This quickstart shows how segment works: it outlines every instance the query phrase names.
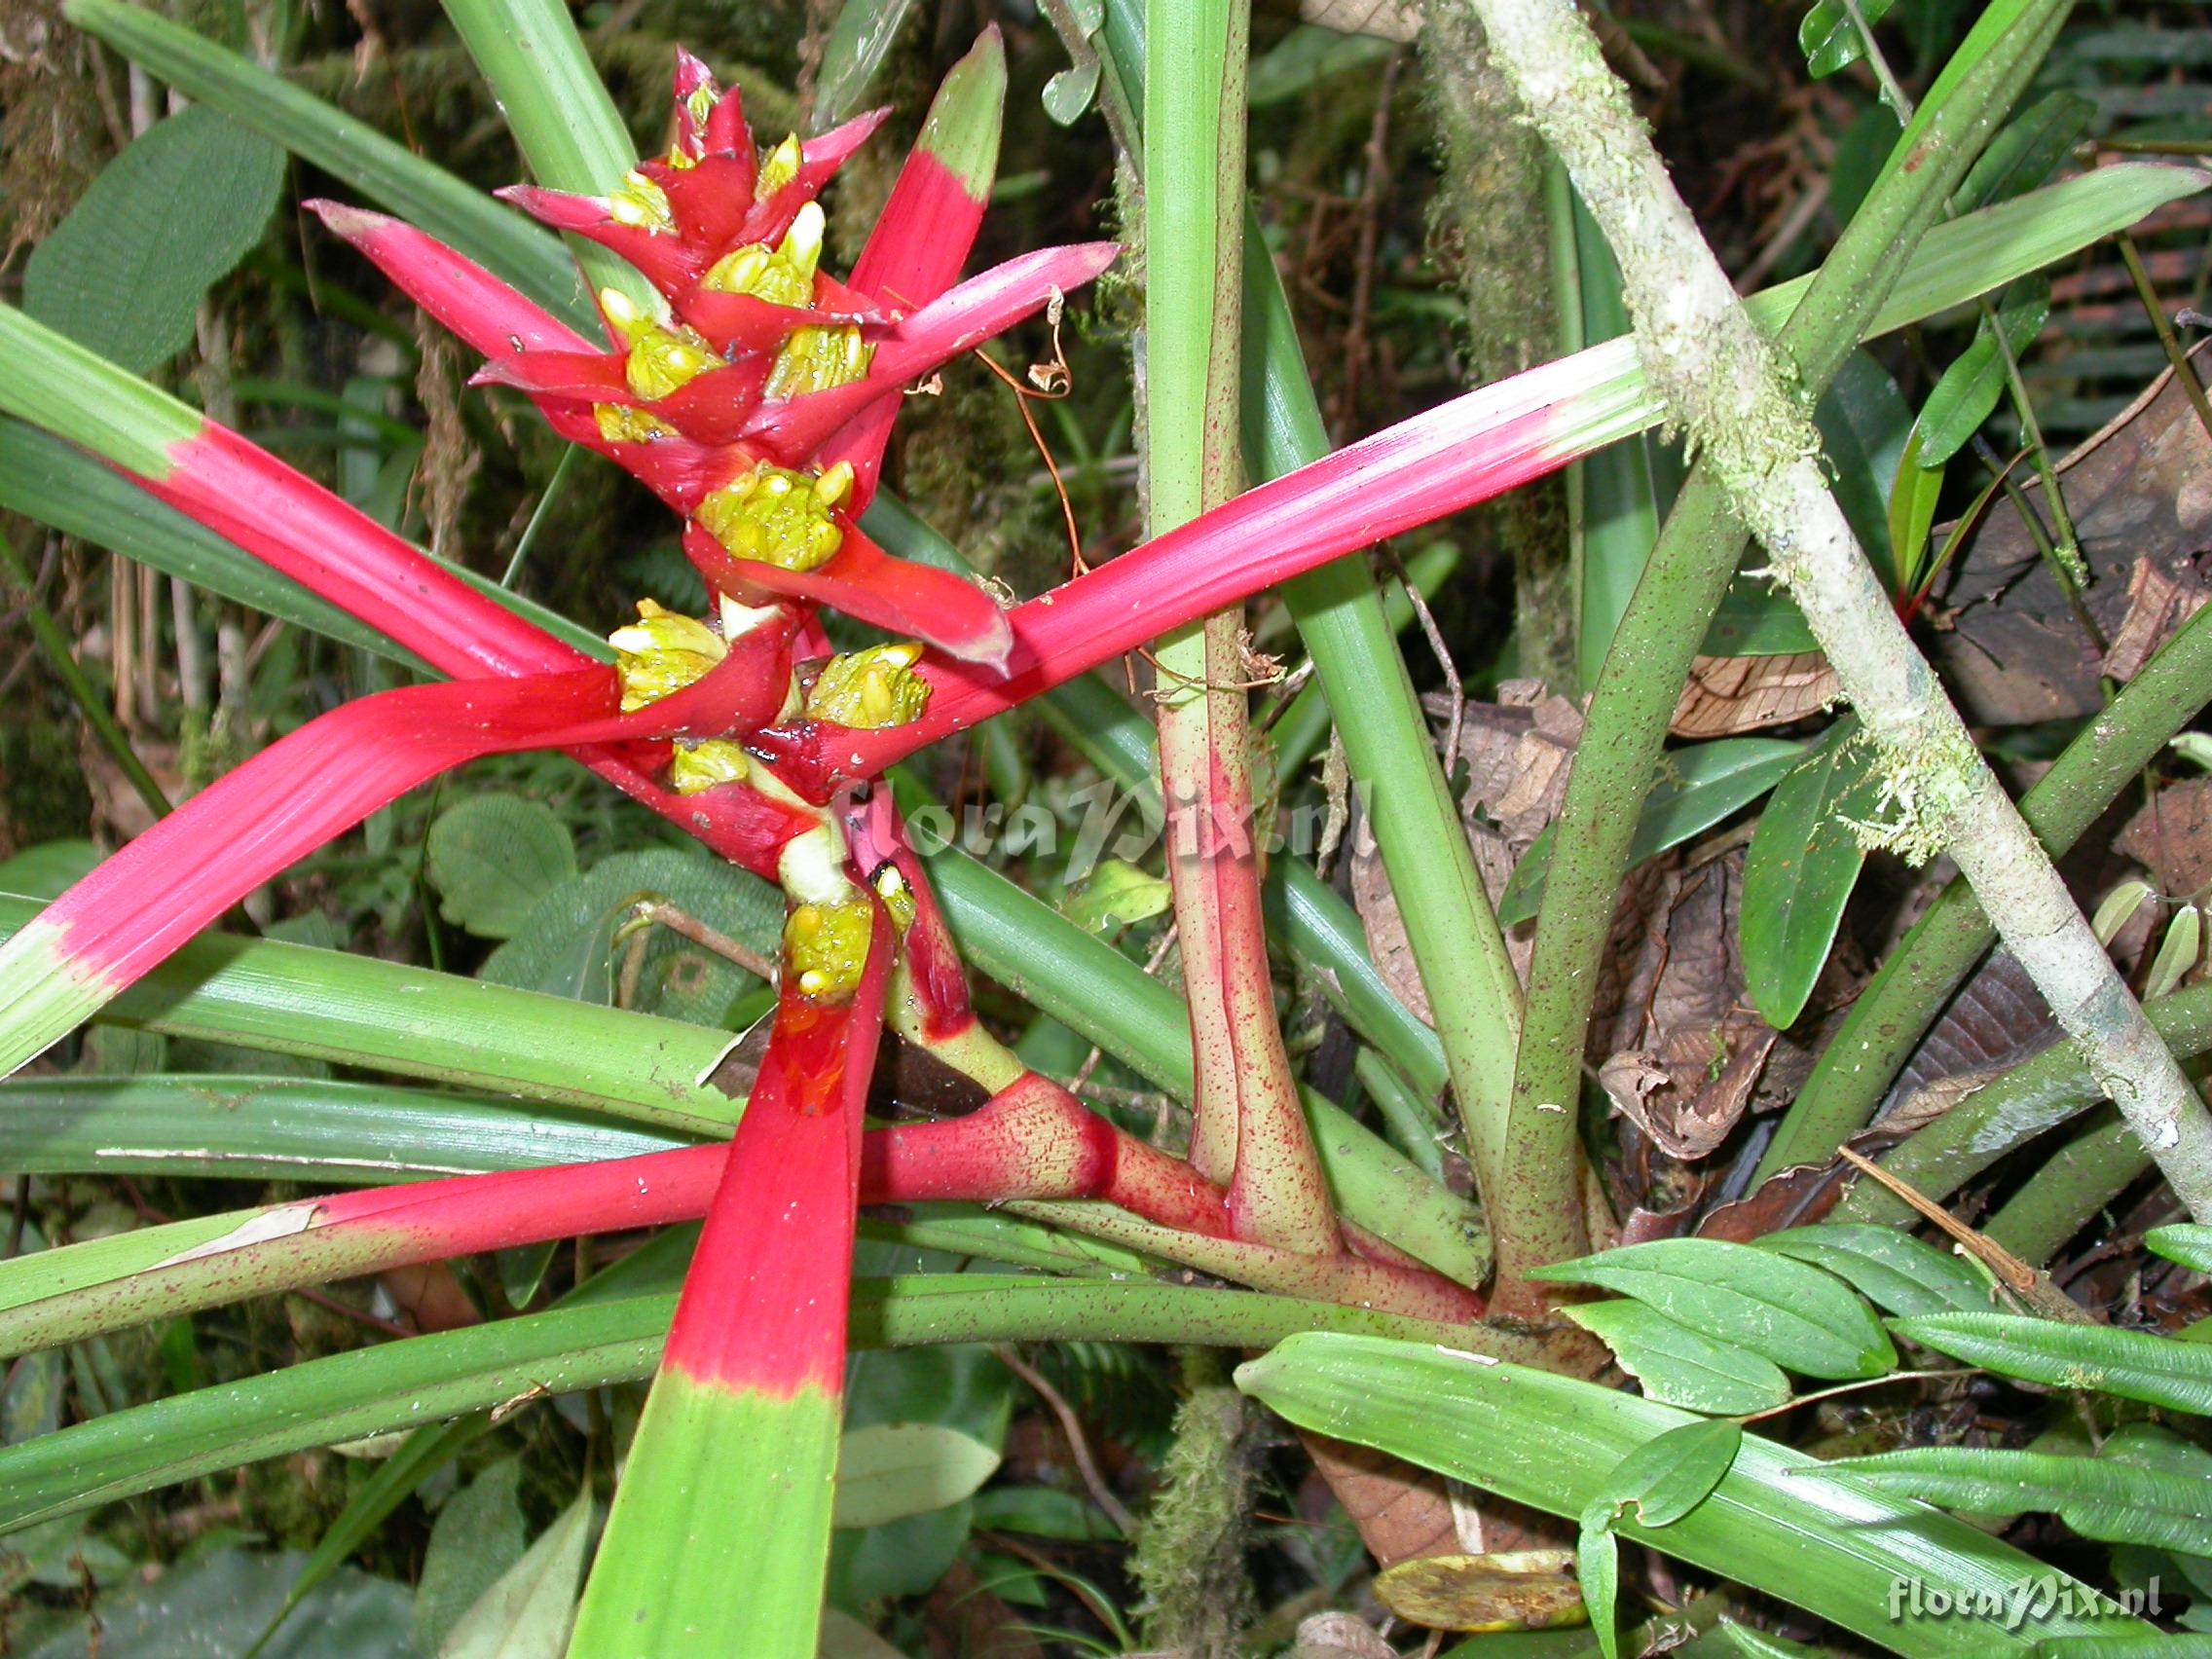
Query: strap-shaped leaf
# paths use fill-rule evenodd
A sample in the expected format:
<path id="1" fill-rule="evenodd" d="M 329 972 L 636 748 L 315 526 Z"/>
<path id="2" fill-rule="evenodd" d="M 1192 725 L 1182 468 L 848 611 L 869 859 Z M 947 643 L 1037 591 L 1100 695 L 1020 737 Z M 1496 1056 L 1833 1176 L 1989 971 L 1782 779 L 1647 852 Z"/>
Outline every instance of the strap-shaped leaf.
<path id="1" fill-rule="evenodd" d="M 1692 1238 L 1654 1241 L 1612 1250 L 1538 1271 L 1530 1276 L 1549 1281 L 1594 1285 L 1631 1297 L 1710 1337 L 1740 1346 L 1786 1368 L 1819 1378 L 1856 1379 L 1879 1376 L 1894 1366 L 1897 1354 L 1872 1310 L 1839 1279 L 1816 1268 L 1748 1246 Z"/>
<path id="2" fill-rule="evenodd" d="M 2095 1390 L 2198 1415 L 2212 1415 L 2212 1347 L 2154 1334 L 1991 1312 L 1958 1312 L 1896 1319 L 1892 1327 L 1905 1339 L 2004 1375 L 2050 1386 Z"/>
<path id="3" fill-rule="evenodd" d="M 1970 1611 L 1938 1621 L 1907 1610 L 1893 1623 L 1890 1589 L 1900 1580 L 1943 1589 L 1968 1610 L 1985 1596 L 2000 1608 L 2016 1588 L 2039 1581 L 2070 1587 L 2085 1608 L 2093 1593 L 1947 1514 L 1915 1507 L 1825 1473 L 1811 1457 L 1747 1434 L 1730 1469 L 1703 1503 L 1670 1527 L 1646 1530 L 1624 1518 L 1620 1533 L 1816 1612 L 1900 1654 L 1945 1659 L 1967 1650 L 2021 1651 L 2039 1638 L 2142 1628 L 2064 1607 L 2043 1622 L 2007 1631 L 2002 1617 Z M 1237 1371 L 1238 1385 L 1300 1426 L 1372 1445 L 1544 1511 L 1580 1517 L 1629 1451 L 1690 1419 L 1677 1411 L 1605 1387 L 1506 1364 L 1486 1364 L 1443 1346 L 1302 1333 Z"/>
<path id="4" fill-rule="evenodd" d="M 2208 1517 L 2203 1481 L 2117 1460 L 1990 1449 L 1941 1447 L 1912 1449 L 1869 1457 L 1841 1459 L 1825 1465 L 1827 1472 L 1955 1508 L 1987 1513 L 2007 1513 L 2025 1508 L 2055 1512 L 2080 1533 L 2104 1541 L 2212 1555 L 2212 1515 Z"/>

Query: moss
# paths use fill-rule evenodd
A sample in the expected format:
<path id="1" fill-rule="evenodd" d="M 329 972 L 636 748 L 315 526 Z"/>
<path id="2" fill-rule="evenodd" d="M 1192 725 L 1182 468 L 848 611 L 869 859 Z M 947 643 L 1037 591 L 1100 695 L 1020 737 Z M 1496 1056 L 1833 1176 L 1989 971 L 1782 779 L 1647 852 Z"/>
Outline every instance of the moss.
<path id="1" fill-rule="evenodd" d="M 1222 1356 L 1206 1349 L 1185 1349 L 1180 1357 L 1186 1393 L 1175 1419 L 1173 1443 L 1163 1469 L 1164 1482 L 1139 1530 L 1130 1567 L 1144 1593 L 1143 1614 L 1146 1644 L 1191 1659 L 1225 1659 L 1238 1651 L 1236 1638 L 1254 1616 L 1255 1598 L 1244 1561 L 1255 1462 L 1247 1403 L 1230 1382 Z"/>
<path id="2" fill-rule="evenodd" d="M 1556 355 L 1560 330 L 1544 241 L 1530 231 L 1547 223 L 1544 145 L 1517 114 L 1509 89 L 1491 64 L 1479 24 L 1463 6 L 1432 5 L 1421 42 L 1431 112 L 1444 151 L 1443 178 L 1432 210 L 1431 240 L 1441 260 L 1456 273 L 1464 303 L 1463 346 L 1469 381 L 1480 386 L 1504 379 Z M 1552 478 L 1510 493 L 1487 512 L 1514 565 L 1519 673 L 1565 686 L 1575 682 L 1577 607 L 1564 485 Z"/>

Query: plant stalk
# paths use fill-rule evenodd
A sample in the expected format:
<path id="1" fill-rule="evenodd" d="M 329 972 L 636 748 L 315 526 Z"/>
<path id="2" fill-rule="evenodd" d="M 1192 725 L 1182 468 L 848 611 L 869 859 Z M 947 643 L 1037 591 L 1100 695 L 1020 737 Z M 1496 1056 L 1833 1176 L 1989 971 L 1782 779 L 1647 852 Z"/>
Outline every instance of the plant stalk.
<path id="1" fill-rule="evenodd" d="M 1787 395 L 1770 354 L 1674 187 L 1586 23 L 1566 0 L 1476 0 L 1493 47 L 1536 123 L 1563 159 L 1620 261 L 1647 368 L 1704 451 L 1705 461 L 1788 585 L 1877 748 L 1897 817 L 1888 838 L 1902 853 L 1924 859 L 1948 850 L 1981 898 L 1984 908 L 2194 1216 L 2212 1216 L 2212 1119 L 2150 1026 L 2079 908 L 1899 620 L 1820 472 L 1818 439 L 1803 409 Z"/>

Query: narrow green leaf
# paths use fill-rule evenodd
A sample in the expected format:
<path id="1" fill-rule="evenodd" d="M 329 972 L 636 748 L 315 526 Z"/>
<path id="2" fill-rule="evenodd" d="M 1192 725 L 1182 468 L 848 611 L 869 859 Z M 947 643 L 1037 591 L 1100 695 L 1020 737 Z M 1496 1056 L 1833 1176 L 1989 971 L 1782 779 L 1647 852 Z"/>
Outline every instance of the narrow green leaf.
<path id="1" fill-rule="evenodd" d="M 2212 1273 L 2212 1226 L 2197 1224 L 2175 1224 L 2154 1229 L 2146 1235 L 2145 1242 L 2154 1253 L 2200 1272 Z"/>
<path id="2" fill-rule="evenodd" d="M 674 1230 L 637 1255 L 652 1257 L 653 1276 L 627 1276 L 629 1261 L 595 1277 L 562 1309 L 452 1332 L 379 1345 L 101 1416 L 0 1452 L 0 1534 L 159 1487 L 249 1462 L 491 1410 L 540 1390 L 554 1395 L 648 1378 L 656 1368 L 675 1303 L 674 1284 L 680 1280 L 690 1230 Z M 960 1274 L 856 1280 L 852 1298 L 854 1348 L 999 1341 L 1082 1340 L 1263 1347 L 1298 1331 L 1332 1330 L 1465 1346 L 1480 1332 L 1323 1303 L 1178 1284 Z"/>
<path id="3" fill-rule="evenodd" d="M 541 186 L 593 197 L 612 190 L 637 161 L 637 150 L 607 89 L 589 60 L 572 16 L 559 0 L 445 0 L 444 10 L 494 92 L 517 144 Z M 610 286 L 627 295 L 646 314 L 658 313 L 661 302 L 641 274 L 609 251 L 578 237 L 570 243 L 594 291 Z"/>
<path id="4" fill-rule="evenodd" d="M 1945 473 L 1943 461 L 1928 462 L 1923 460 L 1925 432 L 1917 424 L 1907 441 L 1903 461 L 1897 472 L 1891 492 L 1888 516 L 1888 537 L 1895 567 L 1901 572 L 1904 589 L 1917 591 L 1925 565 L 1925 551 L 1937 509 Z"/>
<path id="5" fill-rule="evenodd" d="M 2042 186 L 2084 134 L 2096 114 L 2096 103 L 2079 93 L 2064 90 L 2049 92 L 2000 129 L 1969 172 L 1952 203 L 1954 212 L 1972 211 Z"/>
<path id="6" fill-rule="evenodd" d="M 1990 1298 L 1986 1285 L 1964 1261 L 1899 1229 L 1880 1226 L 1828 1222 L 1768 1235 L 1756 1241 L 1756 1247 L 1773 1250 L 1832 1272 L 1888 1312 L 1903 1315 L 1988 1310 Z"/>
<path id="7" fill-rule="evenodd" d="M 1967 1609 L 2052 1577 L 2048 1567 L 1942 1513 L 1914 1507 L 1828 1474 L 1809 1456 L 1747 1434 L 1731 1468 L 1705 1502 L 1669 1528 L 1648 1530 L 1624 1517 L 1616 1530 L 1660 1551 L 1793 1604 L 1914 1659 L 1951 1659 L 1967 1644 L 2017 1652 L 2041 1636 L 2126 1632 L 2125 1620 L 2089 1617 L 2071 1604 L 2053 1607 L 2047 1622 L 2009 1632 L 2002 1617 L 1971 1610 L 1941 1620 L 1893 1604 L 1893 1587 L 1912 1582 L 1942 1589 Z M 1237 1371 L 1239 1386 L 1298 1425 L 1376 1447 L 1547 1512 L 1581 1517 L 1628 1452 L 1691 1419 L 1686 1414 L 1613 1389 L 1511 1365 L 1479 1363 L 1443 1346 L 1301 1333 Z M 2060 1575 L 2056 1581 L 2091 1606 L 2091 1593 Z"/>
<path id="8" fill-rule="evenodd" d="M 1729 1343 L 1717 1341 L 1678 1323 L 1639 1301 L 1623 1300 L 1564 1307 L 1561 1311 L 1607 1344 L 1623 1369 L 1640 1381 L 1646 1398 L 1697 1412 L 1736 1416 L 1760 1412 L 1785 1403 L 1792 1393 L 1788 1378 L 1771 1360 Z"/>
<path id="9" fill-rule="evenodd" d="M 1954 1508 L 1982 1513 L 2009 1513 L 2025 1509 L 2052 1511 L 2084 1535 L 2105 1541 L 2212 1555 L 2212 1515 L 2207 1514 L 2204 1482 L 2122 1461 L 1992 1449 L 1940 1447 L 1912 1449 L 1867 1457 L 1838 1459 L 1825 1465 L 1826 1471 Z"/>
<path id="10" fill-rule="evenodd" d="M 1576 1573 L 1591 1626 L 1604 1659 L 1618 1659 L 1619 1638 L 1617 1619 L 1618 1546 L 1610 1519 L 1611 1506 L 1604 1499 L 1596 1500 L 1579 1520 L 1576 1547 Z"/>
<path id="11" fill-rule="evenodd" d="M 576 865 L 571 834 L 557 814 L 542 803 L 501 791 L 471 796 L 446 809 L 431 823 L 424 844 L 424 874 L 441 895 L 442 916 L 481 938 L 510 939 L 545 892 L 575 873 Z"/>
<path id="12" fill-rule="evenodd" d="M 1955 1312 L 1894 1320 L 1893 1329 L 1908 1340 L 2004 1375 L 2051 1386 L 2094 1390 L 2197 1415 L 2212 1415 L 2212 1348 L 2155 1334 L 1992 1312 Z"/>
<path id="13" fill-rule="evenodd" d="M 270 71 L 147 8 L 120 0 L 64 0 L 64 16 L 162 80 L 298 155 L 386 209 L 408 219 L 589 334 L 599 323 L 577 278 L 574 263 L 557 237 L 395 141 Z"/>
<path id="14" fill-rule="evenodd" d="M 870 87 L 913 9 L 912 0 L 845 0 L 823 47 L 810 130 L 818 134 L 858 114 Z"/>
<path id="15" fill-rule="evenodd" d="M 587 1489 L 461 1616 L 436 1649 L 440 1659 L 562 1659 L 573 1621 L 576 1587 L 591 1533 L 593 1503 Z"/>
<path id="16" fill-rule="evenodd" d="M 846 1431 L 840 1443 L 833 1525 L 842 1528 L 867 1528 L 947 1507 L 971 1495 L 998 1469 L 1001 1455 L 969 1434 L 937 1422 L 880 1422 Z"/>
<path id="17" fill-rule="evenodd" d="M 1627 1514 L 1644 1527 L 1663 1528 L 1676 1524 L 1705 1501 L 1728 1471 L 1743 1442 L 1743 1429 L 1729 1419 L 1711 1419 L 1680 1424 L 1635 1448 L 1604 1480 L 1601 1499 L 1613 1519 Z"/>
<path id="18" fill-rule="evenodd" d="M 293 581 L 275 572 L 80 450 L 44 431 L 13 419 L 0 417 L 0 505 L 276 617 L 411 667 L 424 668 L 416 657 Z"/>
<path id="19" fill-rule="evenodd" d="M 143 373 L 165 362 L 191 342 L 196 307 L 211 285 L 228 274 L 259 240 L 276 204 L 286 161 L 281 149 L 212 109 L 195 107 L 153 124 L 105 167 L 64 219 L 35 248 L 23 271 L 23 307 L 28 313 L 129 371 Z"/>
<path id="20" fill-rule="evenodd" d="M 695 1133 L 725 1131 L 736 1113 L 726 1098 L 701 1081 L 730 1045 L 730 1034 L 610 1009 L 599 1009 L 333 950 L 208 934 L 194 940 L 100 1012 L 106 1022 L 359 1066 L 470 1088 L 574 1104 Z M 40 909 L 34 902 L 0 895 L 0 935 L 11 935 Z"/>
<path id="21" fill-rule="evenodd" d="M 1631 1297 L 1706 1335 L 1739 1345 L 1788 1369 L 1819 1378 L 1852 1379 L 1877 1377 L 1896 1365 L 1896 1352 L 1873 1312 L 1838 1279 L 1813 1267 L 1748 1246 L 1688 1237 L 1632 1245 L 1537 1271 L 1530 1276 L 1549 1281 L 1595 1285 Z"/>
<path id="22" fill-rule="evenodd" d="M 1984 315 L 1969 348 L 1948 367 L 1929 396 L 1914 429 L 1918 442 L 1917 464 L 1925 469 L 1940 465 L 1968 443 L 1996 407 L 2007 387 L 2007 370 L 1997 332 Z M 2013 284 L 1997 310 L 1997 323 L 2015 361 L 2024 355 L 2041 332 L 2049 311 L 2049 283 L 2043 277 L 2029 277 Z"/>
<path id="23" fill-rule="evenodd" d="M 1724 738 L 1667 753 L 1667 771 L 1644 801 L 1630 852 L 1632 864 L 1681 843 L 1714 825 L 1770 790 L 1804 755 L 1806 746 L 1775 738 Z M 1518 864 L 1497 907 L 1500 924 L 1508 927 L 1535 916 L 1549 865 L 1553 830 L 1547 826 Z"/>
<path id="24" fill-rule="evenodd" d="M 1866 855 L 1858 826 L 1874 821 L 1882 786 L 1860 736 L 1855 716 L 1837 721 L 1818 748 L 1781 781 L 1763 811 L 1745 864 L 1740 931 L 1748 991 L 1764 1020 L 1780 1031 L 1794 1024 L 1822 973 Z"/>

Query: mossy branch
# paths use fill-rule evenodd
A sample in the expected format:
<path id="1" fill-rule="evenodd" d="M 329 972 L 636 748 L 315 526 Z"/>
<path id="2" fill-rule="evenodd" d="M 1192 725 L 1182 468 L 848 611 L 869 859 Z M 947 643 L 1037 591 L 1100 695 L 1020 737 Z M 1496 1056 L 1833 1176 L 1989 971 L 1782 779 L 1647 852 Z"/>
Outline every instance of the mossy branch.
<path id="1" fill-rule="evenodd" d="M 1494 53 L 1538 129 L 1562 159 L 1617 256 L 1646 372 L 1797 603 L 1877 748 L 1893 813 L 1889 839 L 1901 852 L 1921 859 L 1948 851 L 1978 894 L 1985 911 L 2194 1216 L 2212 1217 L 2212 1119 L 2152 1029 L 2024 820 L 1981 756 L 1865 561 L 1820 469 L 1818 437 L 1783 365 L 1744 311 L 1580 16 L 1567 0 L 1474 0 Z"/>

